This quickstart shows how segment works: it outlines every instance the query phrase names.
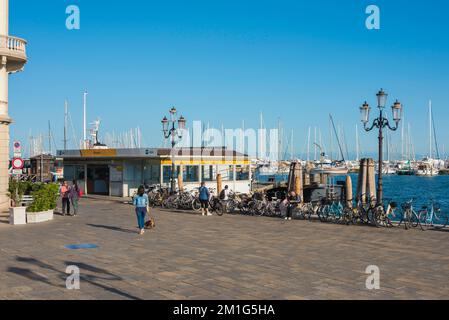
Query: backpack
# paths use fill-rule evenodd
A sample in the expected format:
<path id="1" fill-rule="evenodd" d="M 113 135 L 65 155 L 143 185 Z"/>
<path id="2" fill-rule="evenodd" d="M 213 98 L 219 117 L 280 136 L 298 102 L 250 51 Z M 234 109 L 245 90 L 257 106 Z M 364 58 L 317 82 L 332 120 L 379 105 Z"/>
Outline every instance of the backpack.
<path id="1" fill-rule="evenodd" d="M 221 199 L 219 200 L 224 200 L 226 195 L 225 193 L 225 189 L 223 189 L 220 193 L 219 198 Z"/>

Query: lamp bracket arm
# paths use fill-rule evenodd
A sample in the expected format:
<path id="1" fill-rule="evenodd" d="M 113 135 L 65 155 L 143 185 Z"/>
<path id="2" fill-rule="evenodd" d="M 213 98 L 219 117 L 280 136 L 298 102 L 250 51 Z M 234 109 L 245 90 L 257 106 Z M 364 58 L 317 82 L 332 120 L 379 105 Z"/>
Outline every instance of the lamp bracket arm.
<path id="1" fill-rule="evenodd" d="M 390 130 L 395 131 L 397 130 L 399 126 L 399 122 L 396 122 L 395 127 L 392 127 L 387 119 L 385 119 L 385 126 L 389 128 Z"/>
<path id="2" fill-rule="evenodd" d="M 379 122 L 378 120 L 380 119 L 375 119 L 373 122 L 372 126 L 368 128 L 365 122 L 364 127 L 365 131 L 367 131 L 368 132 L 373 130 L 374 128 L 379 126 Z"/>

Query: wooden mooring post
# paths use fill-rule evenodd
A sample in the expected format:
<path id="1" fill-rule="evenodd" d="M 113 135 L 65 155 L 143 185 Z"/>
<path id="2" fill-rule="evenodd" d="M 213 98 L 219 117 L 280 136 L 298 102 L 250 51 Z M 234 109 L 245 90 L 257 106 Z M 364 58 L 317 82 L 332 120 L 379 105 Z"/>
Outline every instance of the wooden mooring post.
<path id="1" fill-rule="evenodd" d="M 356 201 L 362 201 L 363 204 L 366 204 L 368 199 L 370 199 L 370 202 L 375 202 L 376 196 L 375 163 L 373 159 L 362 159 L 360 162 L 360 166 L 357 185 L 357 196 Z"/>

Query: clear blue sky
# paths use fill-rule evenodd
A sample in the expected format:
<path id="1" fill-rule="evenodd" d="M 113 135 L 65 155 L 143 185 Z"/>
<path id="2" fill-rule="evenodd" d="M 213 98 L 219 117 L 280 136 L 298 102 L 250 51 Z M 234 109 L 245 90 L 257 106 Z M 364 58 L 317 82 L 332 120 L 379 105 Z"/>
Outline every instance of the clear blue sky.
<path id="1" fill-rule="evenodd" d="M 428 148 L 427 100 L 432 98 L 440 143 L 449 152 L 449 131 L 446 124 L 449 116 L 449 2 L 445 0 L 415 1 L 400 0 L 388 1 L 333 1 L 273 1 L 213 0 L 197 1 L 163 0 L 158 1 L 48 0 L 44 1 L 10 0 L 10 34 L 28 39 L 29 62 L 24 72 L 10 76 L 10 114 L 16 121 L 11 127 L 11 137 L 26 142 L 31 128 L 34 135 L 47 131 L 47 121 L 51 120 L 57 144 L 62 148 L 63 116 L 64 99 L 69 99 L 74 124 L 81 137 L 82 117 L 82 92 L 86 87 L 89 91 L 89 121 L 99 116 L 103 120 L 102 132 L 141 126 L 147 146 L 161 146 L 160 119 L 173 104 L 190 120 L 210 121 L 212 126 L 221 127 L 221 121 L 228 128 L 240 127 L 244 118 L 247 126 L 258 127 L 258 113 L 263 112 L 268 126 L 276 127 L 277 117 L 281 118 L 286 131 L 295 129 L 296 152 L 302 152 L 308 126 L 319 126 L 326 137 L 328 130 L 328 114 L 332 113 L 336 121 L 344 126 L 349 150 L 355 149 L 355 126 L 359 121 L 359 106 L 366 98 L 374 107 L 376 91 L 383 86 L 390 94 L 389 104 L 397 97 L 404 104 L 407 120 L 411 123 L 416 151 L 424 154 Z M 70 31 L 65 28 L 65 8 L 70 4 L 79 5 L 81 12 L 81 31 Z M 365 28 L 365 8 L 371 3 L 381 8 L 381 31 L 370 31 Z M 376 135 L 362 133 L 363 151 L 375 151 Z"/>

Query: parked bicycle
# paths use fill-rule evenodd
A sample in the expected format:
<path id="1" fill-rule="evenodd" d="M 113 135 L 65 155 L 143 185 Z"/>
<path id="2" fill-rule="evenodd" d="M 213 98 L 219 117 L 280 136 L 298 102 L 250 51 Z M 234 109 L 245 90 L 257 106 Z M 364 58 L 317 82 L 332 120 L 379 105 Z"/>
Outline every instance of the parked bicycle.
<path id="1" fill-rule="evenodd" d="M 422 208 L 418 215 L 418 219 L 423 229 L 427 230 L 430 229 L 442 229 L 446 227 L 448 223 L 448 215 L 442 212 L 440 204 L 431 199 L 430 204 Z"/>
<path id="2" fill-rule="evenodd" d="M 400 227 L 403 223 L 406 230 L 420 226 L 421 229 L 424 230 L 420 222 L 419 215 L 414 209 L 413 205 L 414 199 L 411 199 L 401 205 L 402 211 L 402 216 L 399 225 Z"/>

